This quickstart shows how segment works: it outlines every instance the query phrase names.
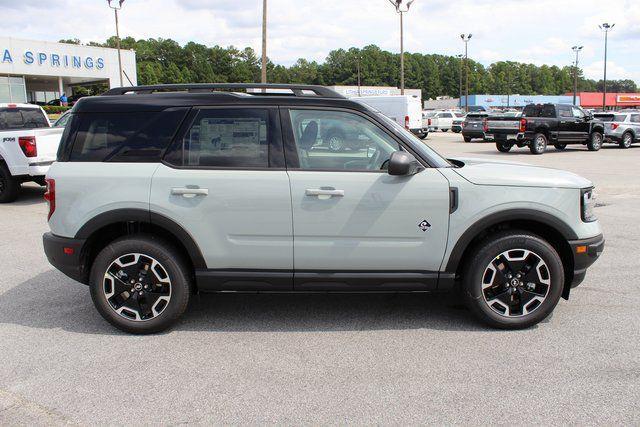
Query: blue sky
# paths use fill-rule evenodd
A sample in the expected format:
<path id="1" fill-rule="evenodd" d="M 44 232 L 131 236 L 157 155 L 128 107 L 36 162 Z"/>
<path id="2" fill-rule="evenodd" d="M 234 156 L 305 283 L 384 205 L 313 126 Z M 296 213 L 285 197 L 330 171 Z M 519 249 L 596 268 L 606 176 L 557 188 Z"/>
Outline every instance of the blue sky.
<path id="1" fill-rule="evenodd" d="M 572 45 L 585 45 L 580 63 L 588 77 L 601 78 L 603 65 L 604 41 L 597 24 L 604 22 L 617 23 L 609 39 L 609 78 L 631 78 L 640 83 L 640 56 L 637 51 L 640 38 L 640 0 L 416 0 L 406 18 L 406 50 L 414 52 L 449 54 L 459 54 L 463 47 L 459 35 L 464 32 L 474 34 L 470 46 L 470 56 L 486 65 L 498 60 L 511 60 L 537 64 L 568 65 L 573 61 Z M 399 51 L 398 18 L 388 0 L 269 0 L 269 56 L 274 62 L 289 65 L 300 57 L 322 61 L 331 49 L 376 44 L 390 51 Z M 138 38 L 161 37 L 172 38 L 182 43 L 194 41 L 209 45 L 251 46 L 259 51 L 262 0 L 125 0 L 121 16 L 121 33 Z M 53 41 L 63 38 L 80 38 L 83 42 L 104 40 L 114 32 L 113 16 L 105 0 L 0 0 L 0 9 L 4 19 L 0 35 L 21 38 Z"/>

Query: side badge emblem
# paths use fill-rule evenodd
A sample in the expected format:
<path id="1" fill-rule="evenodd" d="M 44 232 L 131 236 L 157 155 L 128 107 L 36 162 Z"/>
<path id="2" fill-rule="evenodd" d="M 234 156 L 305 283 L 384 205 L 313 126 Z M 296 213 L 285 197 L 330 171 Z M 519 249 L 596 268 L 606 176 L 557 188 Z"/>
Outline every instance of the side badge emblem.
<path id="1" fill-rule="evenodd" d="M 419 223 L 418 227 L 424 232 L 426 232 L 431 226 L 431 225 L 427 220 L 423 220 L 423 221 Z"/>

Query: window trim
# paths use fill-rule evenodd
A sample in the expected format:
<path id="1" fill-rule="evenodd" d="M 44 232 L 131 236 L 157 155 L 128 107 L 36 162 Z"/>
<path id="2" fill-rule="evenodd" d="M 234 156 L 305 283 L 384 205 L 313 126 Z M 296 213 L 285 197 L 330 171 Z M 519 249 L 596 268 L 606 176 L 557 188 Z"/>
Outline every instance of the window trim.
<path id="1" fill-rule="evenodd" d="M 290 110 L 308 110 L 327 111 L 351 113 L 359 116 L 368 121 L 379 128 L 379 130 L 396 142 L 404 150 L 411 154 L 426 168 L 434 168 L 431 164 L 421 156 L 405 141 L 397 136 L 382 122 L 378 121 L 375 117 L 357 110 L 347 108 L 320 106 L 306 106 L 288 105 L 280 107 L 280 116 L 287 170 L 302 172 L 333 172 L 387 174 L 388 172 L 384 170 L 378 170 L 334 169 L 301 169 L 298 155 L 296 142 L 291 119 Z"/>
<path id="2" fill-rule="evenodd" d="M 282 137 L 281 122 L 279 118 L 278 107 L 274 105 L 246 104 L 248 105 L 234 106 L 223 105 L 211 106 L 194 106 L 183 121 L 170 144 L 161 158 L 161 163 L 170 168 L 180 170 L 225 170 L 232 171 L 236 170 L 241 171 L 282 171 L 286 170 L 285 158 Z M 167 158 L 182 142 L 185 135 L 190 130 L 201 111 L 212 110 L 255 110 L 257 109 L 266 111 L 270 127 L 267 138 L 272 136 L 274 140 L 270 140 L 268 146 L 268 167 L 234 167 L 212 166 L 202 166 L 184 165 L 184 158 L 182 166 L 171 162 Z"/>

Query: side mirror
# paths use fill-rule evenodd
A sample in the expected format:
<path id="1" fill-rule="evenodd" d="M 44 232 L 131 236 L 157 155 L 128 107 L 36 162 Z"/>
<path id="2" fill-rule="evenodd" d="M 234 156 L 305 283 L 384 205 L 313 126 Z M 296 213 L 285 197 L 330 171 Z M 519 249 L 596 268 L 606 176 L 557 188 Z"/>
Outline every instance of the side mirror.
<path id="1" fill-rule="evenodd" d="M 388 168 L 388 174 L 394 176 L 406 176 L 415 175 L 423 169 L 422 165 L 410 154 L 404 151 L 395 151 L 390 156 Z"/>

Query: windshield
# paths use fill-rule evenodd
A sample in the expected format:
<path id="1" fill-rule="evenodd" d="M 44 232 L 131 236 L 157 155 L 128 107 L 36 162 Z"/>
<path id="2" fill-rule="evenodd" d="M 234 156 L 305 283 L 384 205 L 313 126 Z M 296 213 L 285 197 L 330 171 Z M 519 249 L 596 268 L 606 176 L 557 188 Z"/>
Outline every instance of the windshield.
<path id="1" fill-rule="evenodd" d="M 427 158 L 438 168 L 448 168 L 452 167 L 452 164 L 435 151 L 425 144 L 413 134 L 395 121 L 389 118 L 380 112 L 368 106 L 366 107 L 371 111 L 382 121 L 393 128 L 395 132 L 414 142 L 411 146 L 414 149 L 419 152 L 419 154 Z"/>

